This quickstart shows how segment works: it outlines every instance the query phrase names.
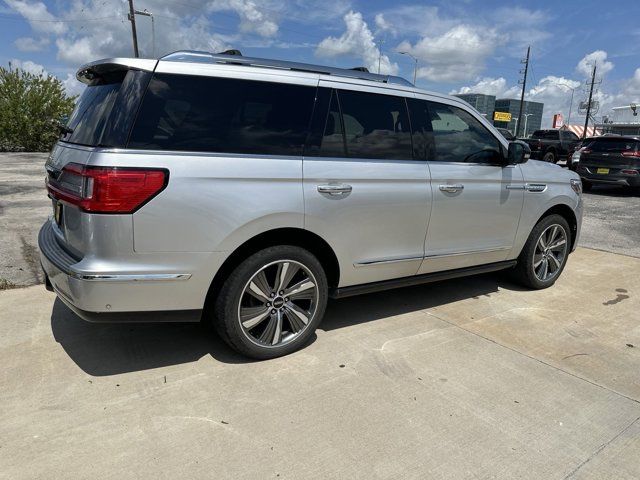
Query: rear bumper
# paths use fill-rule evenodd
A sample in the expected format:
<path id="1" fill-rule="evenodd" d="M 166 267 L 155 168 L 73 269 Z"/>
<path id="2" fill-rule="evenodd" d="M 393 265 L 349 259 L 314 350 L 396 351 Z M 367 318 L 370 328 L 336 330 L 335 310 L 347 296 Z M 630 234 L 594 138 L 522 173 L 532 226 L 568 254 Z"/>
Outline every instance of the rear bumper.
<path id="1" fill-rule="evenodd" d="M 151 272 L 119 273 L 94 271 L 88 272 L 78 268 L 80 261 L 68 253 L 57 241 L 50 221 L 47 221 L 40 230 L 38 241 L 40 250 L 40 261 L 46 276 L 46 286 L 54 291 L 65 304 L 83 319 L 94 322 L 168 322 L 179 321 L 184 322 L 199 321 L 206 291 L 198 296 L 198 285 L 194 285 L 196 293 L 189 291 L 187 284 L 192 275 L 188 273 L 165 273 Z"/>
<path id="2" fill-rule="evenodd" d="M 636 187 L 640 186 L 640 175 L 614 174 L 593 174 L 584 167 L 578 166 L 576 170 L 582 179 L 595 184 L 601 184 L 618 185 L 632 187 Z"/>

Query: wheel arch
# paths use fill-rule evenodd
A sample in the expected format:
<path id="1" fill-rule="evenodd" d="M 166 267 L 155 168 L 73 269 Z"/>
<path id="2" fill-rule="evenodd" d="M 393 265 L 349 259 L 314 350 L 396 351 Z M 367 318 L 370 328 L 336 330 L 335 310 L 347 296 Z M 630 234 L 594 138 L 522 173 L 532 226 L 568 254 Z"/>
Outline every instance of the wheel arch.
<path id="1" fill-rule="evenodd" d="M 282 227 L 263 232 L 247 240 L 235 249 L 225 260 L 214 276 L 207 294 L 205 308 L 212 305 L 224 281 L 233 270 L 246 258 L 256 252 L 265 248 L 278 245 L 293 245 L 306 249 L 318 258 L 326 273 L 329 287 L 336 287 L 339 281 L 340 273 L 339 263 L 336 254 L 330 245 L 318 235 L 305 229 L 292 227 Z"/>
<path id="2" fill-rule="evenodd" d="M 553 214 L 557 214 L 561 216 L 566 220 L 570 227 L 571 231 L 571 246 L 570 250 L 573 250 L 577 235 L 577 218 L 574 211 L 570 206 L 565 204 L 561 203 L 554 205 L 545 211 L 538 219 L 535 223 L 536 225 L 544 218 L 548 216 Z"/>

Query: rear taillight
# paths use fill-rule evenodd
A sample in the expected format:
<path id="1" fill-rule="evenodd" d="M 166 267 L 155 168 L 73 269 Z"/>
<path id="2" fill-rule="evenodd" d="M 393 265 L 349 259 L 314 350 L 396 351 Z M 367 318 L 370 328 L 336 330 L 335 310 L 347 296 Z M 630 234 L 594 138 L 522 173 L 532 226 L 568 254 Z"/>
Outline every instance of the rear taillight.
<path id="1" fill-rule="evenodd" d="M 85 166 L 73 163 L 65 166 L 57 178 L 47 180 L 47 188 L 51 196 L 61 201 L 77 206 L 83 211 L 95 213 L 112 213 L 125 214 L 132 213 L 150 200 L 164 189 L 167 184 L 169 173 L 166 169 L 150 168 L 104 167 Z"/>
<path id="2" fill-rule="evenodd" d="M 621 154 L 626 157 L 640 157 L 640 151 L 623 151 Z"/>
<path id="3" fill-rule="evenodd" d="M 631 175 L 637 175 L 639 174 L 638 170 L 630 169 L 624 169 L 620 171 L 622 174 Z"/>

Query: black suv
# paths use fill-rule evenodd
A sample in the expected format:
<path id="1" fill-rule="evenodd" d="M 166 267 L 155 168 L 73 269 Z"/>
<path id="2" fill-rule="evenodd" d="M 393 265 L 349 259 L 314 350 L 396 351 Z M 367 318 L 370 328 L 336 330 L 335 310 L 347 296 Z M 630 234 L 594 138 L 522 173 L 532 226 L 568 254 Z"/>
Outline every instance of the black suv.
<path id="1" fill-rule="evenodd" d="M 620 136 L 605 136 L 596 138 L 588 139 L 583 144 L 579 151 L 579 159 L 574 157 L 576 163 L 575 171 L 581 176 L 584 190 L 590 189 L 593 184 L 615 184 L 640 189 L 640 137 Z"/>

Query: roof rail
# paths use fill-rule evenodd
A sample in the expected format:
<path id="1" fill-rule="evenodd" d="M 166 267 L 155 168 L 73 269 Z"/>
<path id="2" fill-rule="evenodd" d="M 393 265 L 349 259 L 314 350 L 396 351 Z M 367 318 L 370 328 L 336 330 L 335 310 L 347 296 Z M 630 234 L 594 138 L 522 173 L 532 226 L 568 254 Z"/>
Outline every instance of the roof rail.
<path id="1" fill-rule="evenodd" d="M 218 54 L 208 52 L 184 50 L 171 53 L 160 58 L 160 60 L 176 62 L 199 63 L 214 63 L 247 66 L 276 69 L 307 72 L 366 80 L 371 81 L 409 86 L 413 87 L 413 84 L 401 77 L 395 76 L 375 74 L 370 73 L 361 67 L 354 69 L 347 69 L 287 61 L 246 57 L 235 54 L 226 54 L 225 52 Z"/>

